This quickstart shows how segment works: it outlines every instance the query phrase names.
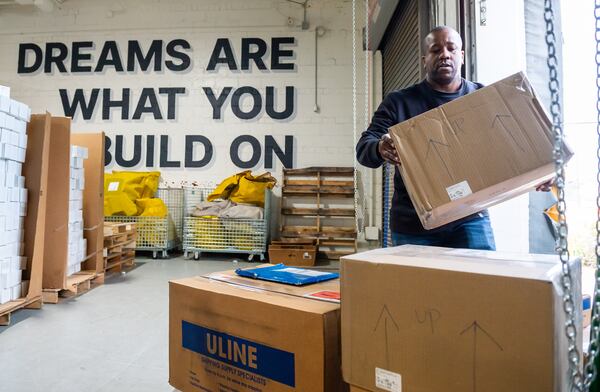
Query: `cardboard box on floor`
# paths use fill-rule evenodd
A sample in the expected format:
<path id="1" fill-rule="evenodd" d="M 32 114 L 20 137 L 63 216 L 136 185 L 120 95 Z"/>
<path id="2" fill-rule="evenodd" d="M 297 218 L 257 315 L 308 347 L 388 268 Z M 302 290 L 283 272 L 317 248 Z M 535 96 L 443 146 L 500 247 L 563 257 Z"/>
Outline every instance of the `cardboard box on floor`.
<path id="1" fill-rule="evenodd" d="M 343 375 L 346 382 L 369 391 L 413 391 L 426 392 L 479 390 L 489 392 L 523 391 L 556 392 L 567 390 L 567 343 L 564 330 L 565 318 L 562 308 L 562 290 L 560 286 L 561 265 L 555 255 L 523 255 L 495 252 L 412 246 L 402 246 L 371 251 L 343 257 L 341 262 L 342 328 Z M 579 259 L 571 262 L 575 305 L 581 303 L 581 267 Z M 581 313 L 577 313 L 576 323 L 581 337 Z M 581 353 L 581 339 L 578 343 Z"/>
<path id="2" fill-rule="evenodd" d="M 398 167 L 421 222 L 426 229 L 432 229 L 472 214 L 532 190 L 538 185 L 554 177 L 553 138 L 551 123 L 530 84 L 523 73 L 518 73 L 486 87 L 391 127 L 389 131 L 399 155 L 402 164 Z M 565 144 L 564 149 L 567 160 L 571 157 L 572 153 Z"/>
<path id="3" fill-rule="evenodd" d="M 26 160 L 23 164 L 23 175 L 25 179 L 25 186 L 28 191 L 27 208 L 27 214 L 25 218 L 24 233 L 24 249 L 27 260 L 27 266 L 23 273 L 23 282 L 28 281 L 28 287 L 23 298 L 0 305 L 0 315 L 24 307 L 41 308 L 42 283 L 46 221 L 49 149 L 51 126 L 51 116 L 47 113 L 43 115 L 32 115 L 27 128 L 28 141 L 27 145 Z"/>
<path id="4" fill-rule="evenodd" d="M 274 283 L 242 278 L 229 271 L 204 277 L 195 277 L 170 281 L 169 339 L 169 383 L 180 391 L 218 391 L 222 390 L 249 391 L 292 391 L 333 392 L 346 390 L 341 377 L 340 352 L 340 318 L 339 304 L 306 298 L 305 295 L 322 291 L 339 291 L 339 280 L 302 287 L 296 287 Z"/>
<path id="5" fill-rule="evenodd" d="M 103 249 L 104 245 L 103 227 L 104 223 L 103 206 L 104 194 L 104 164 L 105 160 L 104 153 L 105 138 L 104 132 L 99 133 L 71 133 L 71 144 L 88 148 L 88 159 L 84 159 L 84 167 L 85 187 L 83 193 L 83 203 L 84 235 L 87 241 L 87 257 L 82 266 L 82 270 L 95 271 L 99 274 L 104 273 Z"/>
<path id="6" fill-rule="evenodd" d="M 70 133 L 71 119 L 64 117 L 52 117 L 49 148 L 48 177 L 47 203 L 49 207 L 46 211 L 43 280 L 43 289 L 62 289 L 66 287 L 66 278 L 68 247 L 68 222 L 70 167 Z"/>

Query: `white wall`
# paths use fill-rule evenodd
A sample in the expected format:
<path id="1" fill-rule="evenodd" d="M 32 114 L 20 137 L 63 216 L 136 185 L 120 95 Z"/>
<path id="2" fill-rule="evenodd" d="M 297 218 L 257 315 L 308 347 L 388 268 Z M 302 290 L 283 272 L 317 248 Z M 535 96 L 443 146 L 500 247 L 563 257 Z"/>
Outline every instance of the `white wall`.
<path id="1" fill-rule="evenodd" d="M 518 71 L 526 71 L 526 61 L 524 10 L 523 0 L 516 0 L 494 1 L 488 0 L 486 2 L 487 9 L 485 26 L 480 25 L 480 2 L 477 2 L 476 23 L 477 81 L 485 84 L 489 84 Z M 528 194 L 522 196 L 492 208 L 490 213 L 498 250 L 529 252 L 529 226 Z"/>
<path id="2" fill-rule="evenodd" d="M 125 0 L 117 2 L 97 2 L 89 0 L 70 0 L 50 13 L 43 13 L 32 7 L 16 6 L 0 7 L 0 84 L 11 86 L 13 97 L 30 105 L 34 112 L 48 111 L 56 115 L 64 115 L 58 89 L 67 89 L 71 97 L 76 88 L 84 89 L 88 97 L 92 88 L 113 88 L 113 99 L 120 98 L 122 88 L 131 88 L 131 116 L 143 88 L 186 87 L 186 94 L 178 97 L 176 119 L 155 120 L 151 114 L 144 114 L 140 120 L 121 120 L 119 111 L 113 108 L 111 120 L 103 120 L 100 106 L 91 120 L 84 120 L 80 113 L 74 116 L 72 131 L 106 131 L 108 136 L 124 135 L 126 143 L 125 158 L 133 157 L 133 134 L 156 135 L 155 168 L 162 171 L 164 181 L 177 184 L 183 181 L 210 183 L 241 170 L 232 163 L 229 152 L 232 140 L 242 134 L 253 135 L 264 145 L 264 135 L 271 135 L 283 149 L 285 135 L 291 135 L 294 141 L 293 166 L 352 166 L 354 150 L 352 130 L 352 62 L 351 3 L 334 0 L 311 1 L 308 11 L 309 31 L 301 31 L 302 10 L 300 6 L 281 0 L 223 0 L 218 2 L 205 0 Z M 92 60 L 87 64 L 95 64 L 105 41 L 116 40 L 125 63 L 127 40 L 139 40 L 144 51 L 154 39 L 186 39 L 192 47 L 187 52 L 192 59 L 192 66 L 184 72 L 160 71 L 117 72 L 109 66 L 103 73 L 51 73 L 17 74 L 18 51 L 20 43 L 33 42 L 42 47 L 48 42 L 61 42 L 70 47 L 72 41 L 93 41 Z M 272 37 L 295 37 L 297 45 L 284 47 L 294 51 L 295 58 L 283 60 L 297 64 L 295 71 L 230 71 L 224 66 L 211 73 L 206 68 L 217 38 L 229 38 L 239 64 L 240 39 L 257 36 L 269 42 Z M 228 104 L 222 120 L 213 120 L 211 107 L 201 87 L 212 87 L 218 95 L 224 86 L 238 87 L 251 86 L 262 92 L 263 101 L 266 86 L 275 86 L 277 93 L 278 110 L 283 108 L 285 86 L 295 86 L 295 114 L 286 120 L 272 120 L 263 111 L 255 120 L 241 120 L 235 117 Z M 159 168 L 159 135 L 168 135 L 170 139 L 169 159 L 183 161 L 185 135 L 205 135 L 212 143 L 215 152 L 212 161 L 203 168 Z M 323 26 L 327 32 L 319 40 L 318 97 L 319 113 L 314 112 L 314 74 L 315 26 Z M 135 166 L 135 170 L 145 170 L 146 154 L 144 146 L 140 164 Z M 280 176 L 282 165 L 275 156 L 275 166 L 269 170 Z M 159 96 L 160 107 L 166 119 L 166 96 Z M 266 163 L 262 160 L 251 169 L 263 171 Z M 250 151 L 242 149 L 241 159 L 249 159 Z M 241 107 L 248 111 L 250 102 L 247 98 Z M 106 169 L 118 169 L 114 162 Z M 195 155 L 202 155 L 203 149 L 199 148 Z M 264 61 L 269 65 L 268 55 Z"/>

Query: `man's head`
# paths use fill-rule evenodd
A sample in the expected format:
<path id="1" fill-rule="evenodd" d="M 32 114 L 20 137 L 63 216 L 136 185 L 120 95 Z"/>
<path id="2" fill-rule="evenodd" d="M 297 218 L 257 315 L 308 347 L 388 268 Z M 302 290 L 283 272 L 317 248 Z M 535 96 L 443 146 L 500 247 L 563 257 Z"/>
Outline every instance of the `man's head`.
<path id="1" fill-rule="evenodd" d="M 422 58 L 426 73 L 426 78 L 430 83 L 440 86 L 445 86 L 449 85 L 453 82 L 460 80 L 460 72 L 464 59 L 464 52 L 462 49 L 462 39 L 457 31 L 447 26 L 437 26 L 427 35 L 423 41 L 423 51 L 424 55 Z"/>

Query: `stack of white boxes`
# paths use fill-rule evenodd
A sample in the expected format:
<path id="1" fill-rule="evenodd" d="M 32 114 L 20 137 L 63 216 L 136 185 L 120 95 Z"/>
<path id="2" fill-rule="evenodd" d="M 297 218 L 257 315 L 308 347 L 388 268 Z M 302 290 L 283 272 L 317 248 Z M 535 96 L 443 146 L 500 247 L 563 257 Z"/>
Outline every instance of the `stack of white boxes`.
<path id="1" fill-rule="evenodd" d="M 88 148 L 77 146 L 72 145 L 70 155 L 70 187 L 68 248 L 67 273 L 68 276 L 81 270 L 81 264 L 87 254 L 87 244 L 86 240 L 83 236 L 83 230 L 84 226 L 83 219 L 83 192 L 85 184 L 83 162 L 88 156 Z"/>
<path id="2" fill-rule="evenodd" d="M 30 108 L 19 102 L 10 99 L 10 90 L 0 85 L 0 305 L 28 294 L 28 282 L 22 282 L 22 270 L 26 269 L 27 259 L 24 255 L 24 219 L 27 207 L 27 191 L 25 187 L 25 179 L 22 175 L 22 166 L 25 159 L 27 143 L 26 127 L 31 115 Z"/>

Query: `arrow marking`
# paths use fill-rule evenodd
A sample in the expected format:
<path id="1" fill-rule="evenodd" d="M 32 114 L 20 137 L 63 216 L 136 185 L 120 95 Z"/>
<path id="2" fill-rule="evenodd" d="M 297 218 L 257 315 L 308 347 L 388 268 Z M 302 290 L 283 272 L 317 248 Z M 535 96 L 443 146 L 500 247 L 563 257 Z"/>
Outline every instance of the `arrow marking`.
<path id="1" fill-rule="evenodd" d="M 476 392 L 477 388 L 477 332 L 478 330 L 482 332 L 497 346 L 500 351 L 503 351 L 503 347 L 499 344 L 497 340 L 490 335 L 475 319 L 471 324 L 464 329 L 460 334 L 461 335 L 472 329 L 473 331 L 473 336 L 472 373 L 472 378 L 473 392 Z"/>
<path id="2" fill-rule="evenodd" d="M 389 369 L 389 352 L 388 329 L 388 319 L 391 320 L 392 324 L 397 331 L 399 331 L 399 327 L 388 308 L 386 304 L 384 304 L 380 313 L 373 332 L 376 332 L 378 329 L 383 317 L 384 323 L 385 350 L 386 360 L 386 365 Z M 385 312 L 385 317 L 383 316 Z"/>
<path id="3" fill-rule="evenodd" d="M 454 179 L 446 163 L 439 150 L 439 146 L 450 147 L 449 145 L 438 141 L 436 141 L 430 138 L 429 140 L 428 149 L 426 153 L 425 159 L 426 161 L 428 157 L 431 150 L 433 149 L 440 160 L 444 166 L 445 169 L 448 175 L 451 179 Z"/>
<path id="4" fill-rule="evenodd" d="M 512 132 L 508 129 L 504 123 L 503 118 L 510 118 L 513 116 L 509 115 L 503 115 L 497 114 L 494 118 L 492 124 L 492 128 L 494 128 L 496 124 L 496 123 L 500 123 L 501 126 L 504 131 L 509 134 L 509 135 L 513 141 L 521 151 L 525 152 L 524 148 L 519 144 Z"/>

